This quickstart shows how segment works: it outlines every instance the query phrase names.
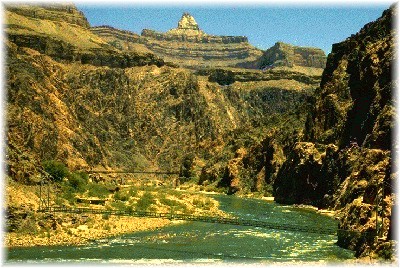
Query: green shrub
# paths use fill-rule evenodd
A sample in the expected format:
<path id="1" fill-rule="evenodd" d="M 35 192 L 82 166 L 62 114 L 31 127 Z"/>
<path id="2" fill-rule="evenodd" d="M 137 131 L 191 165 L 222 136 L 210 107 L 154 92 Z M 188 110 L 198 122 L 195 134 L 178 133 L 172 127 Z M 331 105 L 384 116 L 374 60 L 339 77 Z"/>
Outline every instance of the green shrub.
<path id="1" fill-rule="evenodd" d="M 153 195 L 149 192 L 145 192 L 141 198 L 138 201 L 136 205 L 136 209 L 138 210 L 142 210 L 144 211 L 148 210 L 151 205 L 155 202 Z"/>
<path id="2" fill-rule="evenodd" d="M 111 205 L 114 209 L 123 211 L 127 209 L 127 207 L 125 203 L 119 200 L 115 201 L 111 204 Z"/>
<path id="3" fill-rule="evenodd" d="M 116 192 L 114 195 L 114 199 L 117 200 L 124 201 L 128 201 L 130 196 L 129 193 L 125 191 L 126 192 L 119 191 L 120 192 Z"/>
<path id="4" fill-rule="evenodd" d="M 135 211 L 135 208 L 132 206 L 126 206 L 125 212 L 126 210 L 127 213 L 131 213 Z"/>
<path id="5" fill-rule="evenodd" d="M 206 200 L 202 200 L 196 199 L 193 200 L 193 204 L 194 206 L 199 208 L 202 209 L 209 210 L 213 205 L 212 201 L 210 200 L 212 199 L 207 198 Z"/>
<path id="6" fill-rule="evenodd" d="M 136 197 L 138 193 L 137 190 L 133 189 L 130 189 L 129 192 L 129 196 L 134 197 Z"/>
<path id="7" fill-rule="evenodd" d="M 71 187 L 65 187 L 65 185 L 62 189 L 62 198 L 63 198 L 69 202 L 69 204 L 74 204 L 76 200 L 75 199 L 75 194 L 73 190 L 75 190 Z"/>
<path id="8" fill-rule="evenodd" d="M 74 189 L 79 191 L 83 191 L 84 190 L 87 183 L 87 180 L 85 180 L 85 176 L 84 178 L 80 173 L 70 173 L 68 177 L 68 181 L 70 186 Z"/>
<path id="9" fill-rule="evenodd" d="M 28 216 L 25 220 L 24 219 L 18 229 L 21 233 L 26 234 L 37 234 L 39 230 L 38 227 L 36 220 L 33 218 Z"/>
<path id="10" fill-rule="evenodd" d="M 83 171 L 79 171 L 74 173 L 79 174 L 82 179 L 86 182 L 90 181 L 89 180 L 89 174 Z"/>
<path id="11" fill-rule="evenodd" d="M 273 195 L 273 186 L 270 184 L 266 184 L 264 187 L 263 192 L 263 196 L 266 197 L 272 197 Z"/>
<path id="12" fill-rule="evenodd" d="M 106 186 L 101 184 L 92 183 L 88 185 L 88 195 L 92 197 L 96 197 L 103 198 L 109 195 L 109 191 Z"/>
<path id="13" fill-rule="evenodd" d="M 51 175 L 53 180 L 56 181 L 63 181 L 61 180 L 69 175 L 69 172 L 67 168 L 63 163 L 53 160 L 48 160 L 50 161 L 44 161 L 43 164 L 44 170 Z"/>
<path id="14" fill-rule="evenodd" d="M 161 203 L 168 206 L 173 207 L 180 207 L 181 205 L 181 203 L 175 200 L 167 199 L 165 196 L 159 199 L 160 203 Z"/>

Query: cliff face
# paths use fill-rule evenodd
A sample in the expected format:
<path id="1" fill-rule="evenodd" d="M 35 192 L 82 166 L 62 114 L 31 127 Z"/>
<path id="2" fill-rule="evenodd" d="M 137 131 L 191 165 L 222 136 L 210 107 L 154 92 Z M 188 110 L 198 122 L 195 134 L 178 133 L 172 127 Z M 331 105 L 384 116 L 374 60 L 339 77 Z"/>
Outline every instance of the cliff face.
<path id="1" fill-rule="evenodd" d="M 178 27 L 170 30 L 164 33 L 148 29 L 142 30 L 140 37 L 132 32 L 119 30 L 106 26 L 96 27 L 92 28 L 92 32 L 108 40 L 108 43 L 118 48 L 128 49 L 132 48 L 151 51 L 165 60 L 176 64 L 182 67 L 199 69 L 203 68 L 232 67 L 255 69 L 270 67 L 285 66 L 289 67 L 298 66 L 318 68 L 324 68 L 326 63 L 326 57 L 324 52 L 319 48 L 300 47 L 278 42 L 272 47 L 264 51 L 258 49 L 249 44 L 246 36 L 218 36 L 208 34 L 201 30 L 194 17 L 185 12 L 178 23 Z"/>
<path id="2" fill-rule="evenodd" d="M 15 6 L 7 5 L 7 10 L 8 10 L 22 16 L 37 19 L 42 19 L 61 22 L 67 22 L 70 24 L 74 24 L 85 28 L 89 28 L 90 26 L 86 18 L 82 12 L 78 10 L 73 4 L 38 4 L 33 7 L 30 5 L 21 5 Z"/>
<path id="3" fill-rule="evenodd" d="M 313 141 L 327 143 L 336 143 L 342 148 L 348 145 L 352 142 L 356 142 L 360 146 L 390 150 L 393 108 L 392 93 L 392 78 L 394 51 L 392 25 L 393 10 L 388 10 L 382 17 L 375 22 L 366 25 L 360 32 L 344 41 L 332 46 L 332 52 L 329 56 L 327 65 L 322 78 L 320 93 L 315 102 L 315 109 L 311 112 L 305 131 L 306 139 Z"/>
<path id="4" fill-rule="evenodd" d="M 247 43 L 248 41 L 247 37 L 243 36 L 224 36 L 208 35 L 201 31 L 197 31 L 193 33 L 193 30 L 190 31 L 178 29 L 172 29 L 166 33 L 157 32 L 153 30 L 147 29 L 143 29 L 141 36 L 152 38 L 161 41 L 173 41 L 194 43 L 207 44 L 209 43 L 222 44 Z"/>
<path id="5" fill-rule="evenodd" d="M 397 10 L 393 7 L 384 12 L 381 18 L 363 27 L 360 32 L 333 46 L 324 71 L 321 84 L 310 104 L 310 111 L 307 116 L 302 142 L 296 144 L 288 154 L 287 159 L 279 170 L 274 186 L 276 201 L 284 203 L 304 203 L 341 210 L 338 244 L 356 250 L 358 256 L 368 255 L 375 251 L 382 256 L 387 257 L 387 253 L 391 252 L 389 240 L 391 236 L 391 210 L 393 203 L 393 176 L 391 166 L 391 135 L 393 128 L 394 105 L 392 95 L 393 80 L 391 76 L 394 56 L 394 36 L 392 22 Z M 377 242 L 375 235 L 383 238 Z"/>
<path id="6" fill-rule="evenodd" d="M 259 61 L 260 67 L 273 66 L 302 66 L 320 68 L 325 68 L 326 60 L 326 56 L 323 50 L 319 49 L 320 48 L 301 47 L 291 45 L 280 42 L 277 42 L 275 45 L 265 51 Z"/>
<path id="7" fill-rule="evenodd" d="M 184 13 L 178 24 L 177 28 L 172 29 L 164 33 L 154 31 L 147 29 L 143 30 L 140 37 L 133 33 L 126 31 L 122 31 L 105 26 L 92 28 L 92 32 L 107 40 L 109 44 L 120 49 L 133 49 L 143 51 L 150 51 L 167 61 L 183 67 L 195 68 L 210 67 L 219 67 L 234 66 L 256 61 L 262 55 L 262 51 L 254 47 L 248 43 L 247 37 L 243 36 L 222 36 L 210 35 L 201 30 L 194 18 L 189 13 Z"/>
<path id="8" fill-rule="evenodd" d="M 61 6 L 40 6 L 8 5 L 6 8 L 6 17 L 5 30 L 8 40 L 20 47 L 27 47 L 49 56 L 58 62 L 90 64 L 100 66 L 118 67 L 122 68 L 155 64 L 159 66 L 165 65 L 163 60 L 157 57 L 152 53 L 139 51 L 121 51 L 109 44 L 104 40 L 89 31 L 89 26 L 85 18 L 81 12 L 77 11 L 75 7 L 71 5 Z"/>
<path id="9" fill-rule="evenodd" d="M 134 33 L 129 31 L 120 30 L 109 26 L 97 26 L 90 28 L 91 32 L 96 35 L 99 36 L 106 42 L 114 48 L 123 51 L 131 51 L 139 53 L 149 54 L 153 54 L 152 51 L 142 44 L 140 44 L 140 35 Z"/>

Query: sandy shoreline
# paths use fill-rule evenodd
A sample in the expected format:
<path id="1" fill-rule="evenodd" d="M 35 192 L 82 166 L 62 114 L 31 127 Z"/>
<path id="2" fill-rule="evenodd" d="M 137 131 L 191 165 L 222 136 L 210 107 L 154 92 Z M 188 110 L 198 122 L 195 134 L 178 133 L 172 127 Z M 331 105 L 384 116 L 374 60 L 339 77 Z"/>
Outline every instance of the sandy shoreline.
<path id="1" fill-rule="evenodd" d="M 6 248 L 21 247 L 46 246 L 67 245 L 82 245 L 87 244 L 94 240 L 108 238 L 128 233 L 154 230 L 172 224 L 176 224 L 179 222 L 166 219 L 141 218 L 110 216 L 109 219 L 104 219 L 99 215 L 95 215 L 77 224 L 71 224 L 67 223 L 57 224 L 54 229 L 40 233 L 22 233 L 10 232 L 4 233 L 4 243 Z"/>
<path id="2" fill-rule="evenodd" d="M 4 244 L 6 248 L 21 247 L 44 246 L 69 245 L 83 245 L 95 240 L 108 238 L 128 233 L 154 230 L 172 224 L 176 224 L 182 221 L 172 221 L 167 219 L 151 218 L 141 218 L 117 216 L 111 215 L 106 218 L 101 215 L 92 215 L 88 216 L 67 214 L 50 216 L 35 213 L 26 229 L 18 232 L 4 232 Z M 318 213 L 334 217 L 336 212 L 327 210 L 319 210 L 315 207 L 300 205 L 292 205 L 295 207 L 312 210 Z M 274 197 L 268 197 L 242 196 L 246 198 L 252 198 L 264 200 L 268 202 L 274 202 Z M 215 215 L 226 216 L 217 209 L 218 205 L 215 203 L 210 212 Z M 214 192 L 200 192 L 203 194 L 212 195 L 219 194 Z M 180 190 L 183 192 L 191 192 L 187 190 Z M 194 200 L 188 200 L 191 204 Z M 202 212 L 196 211 L 195 214 Z"/>

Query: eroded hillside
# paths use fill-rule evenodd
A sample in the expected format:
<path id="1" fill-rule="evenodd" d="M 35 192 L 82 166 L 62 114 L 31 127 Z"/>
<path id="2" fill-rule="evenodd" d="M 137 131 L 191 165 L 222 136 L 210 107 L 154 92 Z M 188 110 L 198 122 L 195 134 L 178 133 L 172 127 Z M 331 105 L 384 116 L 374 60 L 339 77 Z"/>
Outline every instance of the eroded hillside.
<path id="1" fill-rule="evenodd" d="M 20 182 L 28 182 L 44 160 L 60 160 L 74 170 L 97 168 L 103 169 L 180 170 L 183 162 L 190 160 L 191 175 L 200 176 L 203 167 L 217 164 L 225 167 L 237 149 L 262 138 L 263 129 L 268 128 L 282 116 L 293 113 L 319 83 L 319 72 L 296 69 L 279 68 L 266 71 L 238 69 L 222 71 L 235 73 L 235 79 L 227 85 L 218 84 L 220 74 L 210 71 L 196 73 L 168 64 L 150 52 L 136 47 L 113 47 L 105 36 L 99 36 L 85 23 L 73 23 L 69 20 L 62 21 L 63 16 L 72 13 L 81 16 L 77 21 L 87 21 L 73 6 L 60 8 L 41 6 L 31 7 L 24 6 L 21 12 L 17 5 L 7 10 L 6 32 L 8 37 L 7 45 L 8 101 L 7 116 L 8 134 L 8 168 L 11 176 Z M 234 136 L 249 129 L 255 133 L 246 144 L 237 145 Z M 222 175 L 218 175 L 216 181 L 220 180 Z"/>

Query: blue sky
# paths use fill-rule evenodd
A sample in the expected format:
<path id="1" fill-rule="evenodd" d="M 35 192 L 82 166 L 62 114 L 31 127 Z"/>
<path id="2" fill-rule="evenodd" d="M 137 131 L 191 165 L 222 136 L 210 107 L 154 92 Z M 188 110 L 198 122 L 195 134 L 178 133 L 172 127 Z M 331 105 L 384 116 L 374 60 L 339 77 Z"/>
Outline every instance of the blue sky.
<path id="1" fill-rule="evenodd" d="M 321 47 L 326 53 L 330 52 L 332 44 L 336 43 L 357 32 L 367 23 L 380 17 L 383 11 L 389 7 L 388 2 L 382 4 L 374 3 L 367 3 L 367 5 L 339 6 L 330 5 L 326 6 L 319 5 L 315 6 L 309 5 L 268 5 L 217 5 L 193 6 L 186 4 L 181 6 L 175 5 L 143 5 L 135 4 L 125 5 L 121 3 L 114 5 L 104 3 L 98 4 L 89 3 L 77 4 L 78 9 L 82 10 L 92 26 L 107 25 L 120 29 L 132 31 L 139 34 L 145 28 L 163 32 L 176 27 L 183 12 L 188 12 L 193 15 L 202 30 L 209 34 L 220 35 L 243 35 L 248 37 L 251 44 L 261 49 L 267 49 L 279 41 L 301 46 Z"/>

